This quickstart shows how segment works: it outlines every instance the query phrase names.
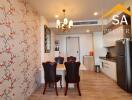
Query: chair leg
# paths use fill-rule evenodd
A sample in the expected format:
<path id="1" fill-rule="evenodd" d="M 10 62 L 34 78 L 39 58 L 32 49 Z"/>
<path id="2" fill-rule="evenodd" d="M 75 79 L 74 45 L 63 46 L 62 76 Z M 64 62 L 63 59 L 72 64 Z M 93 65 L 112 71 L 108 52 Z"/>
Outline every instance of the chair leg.
<path id="1" fill-rule="evenodd" d="M 77 87 L 79 95 L 80 97 L 81 95 L 79 83 L 77 83 Z"/>
<path id="2" fill-rule="evenodd" d="M 65 93 L 65 97 L 67 95 L 68 85 L 68 83 L 66 83 Z"/>
<path id="3" fill-rule="evenodd" d="M 60 86 L 62 89 L 62 77 L 60 80 Z"/>
<path id="4" fill-rule="evenodd" d="M 55 81 L 54 85 L 55 83 L 55 88 L 56 94 L 58 97 L 57 85 Z"/>
<path id="5" fill-rule="evenodd" d="M 47 87 L 47 82 L 45 82 L 43 93 L 44 95 Z"/>
<path id="6" fill-rule="evenodd" d="M 51 86 L 49 82 L 48 86 L 50 89 Z"/>

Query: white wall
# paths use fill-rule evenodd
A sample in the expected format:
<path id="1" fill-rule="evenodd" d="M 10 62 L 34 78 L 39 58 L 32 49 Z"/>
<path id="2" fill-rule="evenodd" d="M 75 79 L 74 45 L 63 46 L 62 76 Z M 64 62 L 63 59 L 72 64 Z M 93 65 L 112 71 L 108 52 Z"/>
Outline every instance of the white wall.
<path id="1" fill-rule="evenodd" d="M 41 72 L 41 78 L 42 76 L 41 81 L 41 83 L 44 83 L 44 76 L 42 62 L 50 61 L 54 61 L 55 53 L 54 55 L 55 41 L 55 33 L 51 31 L 51 52 L 49 53 L 44 53 L 44 25 L 47 25 L 48 27 L 48 21 L 46 19 L 46 17 L 45 19 L 42 15 L 40 18 L 41 24 L 41 70 L 40 68 Z"/>
<path id="2" fill-rule="evenodd" d="M 79 37 L 80 39 L 80 57 L 81 63 L 83 61 L 83 57 L 84 55 L 88 55 L 89 53 L 89 51 L 93 50 L 93 44 L 92 46 L 93 42 L 92 38 L 93 40 L 92 35 L 93 34 L 72 34 L 70 35 L 56 35 L 56 40 L 59 40 L 60 42 L 60 56 L 64 56 L 65 58 L 65 62 L 66 60 L 66 37 L 70 37 L 68 36 L 73 37 Z"/>
<path id="3" fill-rule="evenodd" d="M 99 59 L 100 56 L 104 57 L 105 55 L 106 57 L 106 52 L 107 52 L 106 48 L 103 47 L 103 33 L 101 32 L 94 32 L 93 34 L 94 48 L 94 57 L 95 63 L 96 65 L 100 64 Z"/>
<path id="4" fill-rule="evenodd" d="M 52 61 L 53 63 L 55 55 L 54 51 L 55 47 L 55 34 L 52 30 L 51 32 L 51 52 L 49 53 L 44 53 L 44 62 L 48 61 Z"/>
<path id="5" fill-rule="evenodd" d="M 52 30 L 51 33 L 51 52 L 49 53 L 44 53 L 44 25 L 47 25 L 48 27 L 48 22 L 42 15 L 40 19 L 41 19 L 41 62 L 50 61 L 54 61 L 54 55 L 55 41 L 55 34 Z"/>

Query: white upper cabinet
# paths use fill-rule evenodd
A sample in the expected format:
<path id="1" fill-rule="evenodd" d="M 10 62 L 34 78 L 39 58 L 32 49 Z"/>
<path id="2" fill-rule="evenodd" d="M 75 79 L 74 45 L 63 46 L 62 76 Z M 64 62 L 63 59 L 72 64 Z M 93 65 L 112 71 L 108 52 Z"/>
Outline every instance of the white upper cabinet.
<path id="1" fill-rule="evenodd" d="M 123 39 L 124 36 L 122 35 L 124 34 L 123 30 L 123 26 L 121 26 L 109 32 L 103 36 L 103 46 L 106 47 L 111 47 L 116 45 L 116 41 L 122 39 Z"/>

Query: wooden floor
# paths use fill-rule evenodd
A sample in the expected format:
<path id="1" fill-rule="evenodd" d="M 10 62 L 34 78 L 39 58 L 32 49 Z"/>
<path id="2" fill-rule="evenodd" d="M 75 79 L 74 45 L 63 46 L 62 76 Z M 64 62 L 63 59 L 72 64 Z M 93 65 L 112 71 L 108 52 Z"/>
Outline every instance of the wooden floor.
<path id="1" fill-rule="evenodd" d="M 43 87 L 42 87 L 36 91 L 30 96 L 28 100 L 132 100 L 132 94 L 129 94 L 123 90 L 118 87 L 116 83 L 107 77 L 100 73 L 90 72 L 85 71 L 81 72 L 81 80 L 80 85 L 82 96 L 78 96 L 78 93 L 76 89 L 69 89 L 68 92 L 67 96 L 64 96 L 64 88 L 60 89 L 61 88 L 58 88 L 59 96 L 56 96 L 55 92 L 53 88 L 51 89 L 47 89 L 46 94 L 44 95 L 42 94 L 43 90 Z"/>

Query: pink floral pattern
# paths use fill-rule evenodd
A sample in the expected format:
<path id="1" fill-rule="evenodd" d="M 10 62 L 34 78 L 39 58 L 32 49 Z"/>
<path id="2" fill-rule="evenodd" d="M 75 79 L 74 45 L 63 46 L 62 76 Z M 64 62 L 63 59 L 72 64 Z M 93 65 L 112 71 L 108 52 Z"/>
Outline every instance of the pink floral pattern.
<path id="1" fill-rule="evenodd" d="M 37 86 L 35 76 L 38 72 L 40 62 L 40 57 L 39 48 L 40 44 L 39 39 L 40 32 L 39 31 L 39 17 L 36 12 L 32 10 L 26 1 L 26 0 L 21 1 L 19 0 L 0 0 L 0 100 L 19 100 L 25 100 L 34 90 Z"/>

